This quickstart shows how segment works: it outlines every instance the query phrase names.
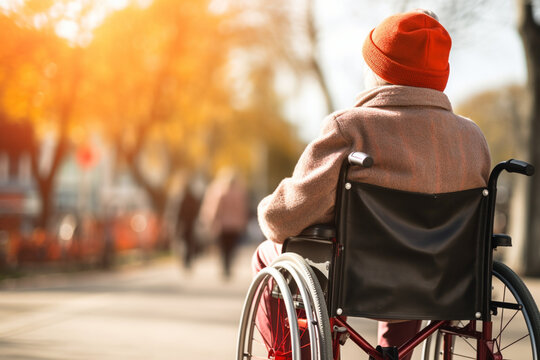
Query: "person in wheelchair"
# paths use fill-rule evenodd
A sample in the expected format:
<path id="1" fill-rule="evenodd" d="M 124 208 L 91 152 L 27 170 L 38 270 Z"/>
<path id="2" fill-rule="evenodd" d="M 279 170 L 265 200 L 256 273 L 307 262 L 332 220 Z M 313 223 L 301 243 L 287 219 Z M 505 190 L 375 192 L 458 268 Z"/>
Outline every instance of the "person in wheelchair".
<path id="1" fill-rule="evenodd" d="M 281 245 L 288 237 L 295 236 L 312 224 L 333 223 L 337 184 L 341 165 L 350 152 L 359 151 L 370 154 L 376 163 L 370 168 L 356 168 L 348 175 L 352 180 L 399 190 L 428 193 L 452 192 L 486 186 L 491 166 L 490 155 L 487 143 L 480 129 L 473 121 L 455 114 L 448 98 L 444 93 L 449 75 L 449 55 L 452 39 L 433 13 L 422 9 L 390 16 L 373 29 L 363 43 L 362 53 L 366 64 L 365 79 L 366 90 L 358 96 L 353 107 L 330 114 L 325 120 L 320 135 L 307 146 L 300 158 L 291 177 L 283 179 L 274 192 L 263 199 L 258 206 L 258 220 L 266 239 L 253 254 L 252 265 L 255 274 L 270 263 L 281 254 Z M 420 329 L 420 321 L 383 322 L 379 321 L 378 342 L 383 346 L 397 346 Z M 264 333 L 264 319 L 258 317 L 259 326 Z"/>

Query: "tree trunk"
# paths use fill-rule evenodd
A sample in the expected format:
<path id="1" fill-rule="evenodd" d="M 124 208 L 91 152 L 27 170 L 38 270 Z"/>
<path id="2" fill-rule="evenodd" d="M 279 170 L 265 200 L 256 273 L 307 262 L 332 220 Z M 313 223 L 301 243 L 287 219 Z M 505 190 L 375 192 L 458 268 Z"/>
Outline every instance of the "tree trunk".
<path id="1" fill-rule="evenodd" d="M 163 248 L 168 248 L 171 240 L 171 234 L 169 232 L 165 222 L 165 215 L 167 204 L 167 198 L 166 186 L 156 187 L 148 181 L 145 175 L 137 162 L 137 158 L 141 150 L 144 146 L 145 136 L 148 132 L 150 122 L 139 126 L 136 137 L 135 146 L 129 149 L 119 147 L 117 151 L 121 153 L 126 162 L 126 164 L 135 182 L 143 189 L 150 199 L 151 205 L 155 212 L 159 224 L 158 243 L 158 247 Z"/>
<path id="2" fill-rule="evenodd" d="M 311 46 L 311 52 L 308 66 L 314 74 L 316 80 L 321 90 L 325 102 L 327 113 L 330 113 L 336 110 L 330 91 L 330 89 L 323 72 L 318 56 L 318 36 L 315 21 L 314 4 L 313 0 L 307 0 L 306 13 L 307 33 Z"/>
<path id="3" fill-rule="evenodd" d="M 39 179 L 38 183 L 38 187 L 41 201 L 41 211 L 38 216 L 36 223 L 36 228 L 47 229 L 49 221 L 51 217 L 53 206 L 52 202 L 53 196 L 53 192 L 52 183 L 53 182 Z"/>
<path id="4" fill-rule="evenodd" d="M 46 174 L 42 174 L 39 168 L 40 146 L 37 139 L 33 140 L 31 159 L 33 176 L 37 184 L 40 196 L 41 204 L 41 211 L 39 214 L 36 225 L 37 228 L 47 229 L 48 224 L 52 214 L 53 214 L 54 186 L 54 181 L 55 179 L 61 164 L 68 150 L 68 145 L 66 137 L 68 135 L 62 132 L 59 136 L 60 137 L 56 146 L 51 167 Z"/>
<path id="5" fill-rule="evenodd" d="M 521 17 L 519 25 L 519 29 L 523 44 L 526 57 L 528 74 L 528 85 L 532 95 L 532 107 L 530 117 L 530 128 L 529 161 L 536 166 L 540 166 L 540 146 L 536 145 L 535 139 L 540 139 L 540 27 L 535 21 L 533 15 L 533 5 L 531 1 L 523 0 L 518 0 L 521 12 Z M 524 263 L 523 270 L 525 274 L 538 276 L 540 273 L 540 176 L 537 174 L 531 178 L 527 206 L 527 216 L 524 246 Z"/>
<path id="6" fill-rule="evenodd" d="M 82 74 L 82 48 L 74 48 L 71 55 L 71 64 L 72 68 L 66 90 L 62 95 L 58 110 L 58 126 L 57 141 L 52 160 L 51 167 L 44 172 L 39 167 L 39 163 L 41 148 L 40 141 L 34 133 L 31 134 L 32 138 L 31 162 L 33 175 L 38 187 L 41 199 L 42 208 L 36 226 L 43 229 L 47 229 L 50 217 L 54 212 L 53 204 L 55 179 L 65 158 L 70 146 L 68 134 L 69 123 L 74 110 Z"/>

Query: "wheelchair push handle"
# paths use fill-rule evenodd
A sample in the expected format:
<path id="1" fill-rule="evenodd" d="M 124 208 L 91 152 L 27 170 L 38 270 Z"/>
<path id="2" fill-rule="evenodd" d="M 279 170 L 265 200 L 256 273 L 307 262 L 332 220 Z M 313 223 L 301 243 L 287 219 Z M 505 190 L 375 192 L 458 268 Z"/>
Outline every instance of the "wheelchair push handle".
<path id="1" fill-rule="evenodd" d="M 505 170 L 511 173 L 519 173 L 524 175 L 531 176 L 534 174 L 535 170 L 534 166 L 524 161 L 512 159 L 511 159 L 505 162 Z"/>
<path id="2" fill-rule="evenodd" d="M 511 173 L 517 173 L 529 176 L 531 176 L 534 174 L 535 170 L 534 166 L 524 161 L 513 159 L 501 162 L 496 165 L 491 172 L 488 183 L 488 187 L 492 193 L 496 190 L 496 186 L 498 178 L 500 173 L 505 170 Z"/>
<path id="3" fill-rule="evenodd" d="M 354 165 L 358 165 L 367 168 L 371 167 L 373 164 L 373 158 L 367 154 L 362 152 L 353 152 L 348 155 L 348 160 L 349 164 Z"/>

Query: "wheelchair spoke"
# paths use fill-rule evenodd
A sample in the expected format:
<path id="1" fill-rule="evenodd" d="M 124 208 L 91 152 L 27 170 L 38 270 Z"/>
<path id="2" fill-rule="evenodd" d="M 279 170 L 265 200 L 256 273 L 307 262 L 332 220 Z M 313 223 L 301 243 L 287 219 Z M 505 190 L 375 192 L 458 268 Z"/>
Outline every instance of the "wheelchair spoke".
<path id="1" fill-rule="evenodd" d="M 274 335 L 273 333 L 274 339 L 273 344 L 272 344 L 274 349 L 276 349 L 276 347 L 278 339 L 278 327 L 280 323 L 281 319 L 281 313 L 280 315 L 281 305 L 281 300 L 278 300 L 277 313 L 276 322 L 276 326 L 273 328 L 276 329 L 276 333 Z M 282 326 L 281 331 L 282 329 L 282 333 L 284 333 L 284 326 L 285 325 L 281 324 Z"/>
<path id="2" fill-rule="evenodd" d="M 466 338 L 460 337 L 473 351 L 476 351 L 476 347 L 471 344 Z"/>
<path id="3" fill-rule="evenodd" d="M 499 333 L 497 337 L 495 342 L 499 350 L 502 351 L 519 342 L 529 337 L 528 333 L 507 345 L 503 347 L 502 342 L 502 334 L 508 327 L 513 320 L 520 314 L 519 310 L 515 311 L 510 318 L 505 323 L 504 321 L 505 307 L 502 306 L 500 312 L 501 310 L 501 315 Z M 505 304 L 506 300 L 506 296 L 508 288 L 506 286 L 504 287 L 502 303 Z M 520 304 L 515 304 L 518 305 Z"/>
<path id="4" fill-rule="evenodd" d="M 473 357 L 459 354 L 453 353 L 451 354 L 455 357 L 467 358 L 465 359 L 471 359 L 475 360 L 476 358 L 477 357 Z"/>
<path id="5" fill-rule="evenodd" d="M 291 349 L 289 345 L 291 340 L 291 331 L 288 318 L 286 315 L 285 306 L 282 295 L 276 287 L 276 283 L 272 282 L 268 291 L 271 295 L 269 301 L 275 302 L 266 306 L 262 306 L 261 310 L 267 317 L 271 319 L 271 329 L 269 343 L 265 346 L 269 352 L 282 356 L 286 356 L 291 354 Z M 308 348 L 310 345 L 307 339 L 309 332 L 309 325 L 306 321 L 303 303 L 298 287 L 291 296 L 295 299 L 296 315 L 297 315 L 300 341 L 302 342 L 301 349 Z M 268 316 L 269 311 L 275 311 L 275 316 Z M 262 335 L 263 333 L 257 324 L 257 331 Z M 256 341 L 260 344 L 266 344 L 263 336 L 263 341 Z"/>
<path id="6" fill-rule="evenodd" d="M 287 351 L 285 352 L 276 352 L 276 355 L 281 356 L 286 356 L 292 354 L 292 351 Z"/>
<path id="7" fill-rule="evenodd" d="M 278 347 L 274 347 L 274 349 L 281 349 L 281 347 L 285 344 L 288 339 L 290 335 L 290 331 L 288 331 L 286 335 L 283 336 L 281 342 Z M 277 341 L 277 337 L 276 335 L 276 339 Z"/>
<path id="8" fill-rule="evenodd" d="M 309 326 L 305 321 L 305 313 L 302 306 L 301 308 L 297 309 L 296 313 L 299 325 L 300 332 L 299 336 L 301 341 L 307 337 L 309 332 L 308 330 Z M 279 337 L 277 335 L 275 339 L 274 350 L 279 351 L 283 346 L 289 342 L 290 336 L 290 329 L 288 325 L 287 327 L 288 321 L 286 317 L 282 323 L 281 329 L 283 334 L 280 345 L 276 346 Z M 297 299 L 294 306 L 298 306 L 302 299 L 299 290 L 294 294 L 292 294 L 293 298 Z M 310 345 L 308 340 L 307 343 L 303 345 L 301 345 L 301 349 L 308 348 Z M 281 306 L 279 306 L 278 311 L 278 319 L 280 314 Z M 279 355 L 286 355 L 290 353 L 290 350 L 289 352 Z M 302 326 L 302 318 L 304 321 L 304 326 Z"/>
<path id="9" fill-rule="evenodd" d="M 459 338 L 463 340 L 473 351 L 476 351 L 476 347 L 470 343 L 468 339 L 464 337 L 460 336 Z M 465 327 L 465 323 L 464 325 L 463 321 L 459 321 L 459 325 L 462 327 Z"/>
<path id="10" fill-rule="evenodd" d="M 278 314 L 276 328 L 275 327 L 276 332 L 274 335 L 274 350 L 277 352 L 281 350 L 285 345 L 289 343 L 290 337 L 290 329 L 288 325 L 288 319 L 285 315 L 285 308 L 284 310 L 285 305 L 281 299 L 279 299 L 278 306 Z M 277 344 L 279 340 L 279 346 Z"/>
<path id="11" fill-rule="evenodd" d="M 256 339 L 258 338 L 253 337 L 253 341 L 266 346 L 264 342 L 264 340 Z M 257 330 L 260 335 L 261 333 L 261 337 L 262 337 L 262 333 L 258 325 L 255 322 L 255 327 Z"/>
<path id="12" fill-rule="evenodd" d="M 506 309 L 502 308 L 501 309 L 500 329 L 499 334 L 497 337 L 498 341 L 495 342 L 500 346 L 501 342 L 502 333 L 503 329 L 504 311 Z M 502 303 L 503 302 L 504 303 L 506 299 L 506 296 L 507 286 L 504 286 Z M 506 326 L 505 327 L 506 329 Z"/>
<path id="13" fill-rule="evenodd" d="M 497 337 L 499 343 L 502 344 L 502 333 L 510 324 L 518 314 L 518 312 L 516 311 L 509 320 L 508 320 L 504 326 L 500 331 L 499 335 Z M 502 318 L 501 320 L 501 325 L 502 323 Z"/>
<path id="14" fill-rule="evenodd" d="M 509 344 L 499 350 L 501 351 L 508 348 L 509 347 L 529 337 L 530 335 L 531 334 L 527 334 Z"/>
<path id="15" fill-rule="evenodd" d="M 290 330 L 288 327 L 284 326 L 284 328 L 287 328 L 287 332 L 285 335 L 285 331 L 283 331 L 284 337 L 283 335 L 282 340 L 279 346 L 273 348 L 277 350 L 282 348 L 282 347 L 290 337 Z M 304 328 L 300 334 L 300 339 L 302 340 L 307 333 L 307 328 L 308 327 Z M 302 346 L 301 347 L 301 348 L 305 348 L 309 346 L 309 341 L 308 343 Z M 276 338 L 275 340 L 277 340 L 277 335 Z"/>

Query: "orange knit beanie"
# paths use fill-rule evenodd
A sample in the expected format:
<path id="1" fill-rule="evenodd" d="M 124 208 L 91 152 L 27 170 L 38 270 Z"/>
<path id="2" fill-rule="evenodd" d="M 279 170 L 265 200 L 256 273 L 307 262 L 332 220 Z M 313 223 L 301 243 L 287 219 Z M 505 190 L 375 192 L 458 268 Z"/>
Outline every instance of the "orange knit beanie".
<path id="1" fill-rule="evenodd" d="M 379 76 L 392 84 L 431 88 L 441 91 L 445 89 L 448 80 L 449 72 L 448 58 L 451 46 L 451 39 L 448 33 L 442 25 L 432 17 L 420 12 L 410 12 L 392 16 L 386 19 L 373 30 L 366 39 L 363 46 L 363 56 L 368 66 Z"/>

